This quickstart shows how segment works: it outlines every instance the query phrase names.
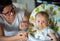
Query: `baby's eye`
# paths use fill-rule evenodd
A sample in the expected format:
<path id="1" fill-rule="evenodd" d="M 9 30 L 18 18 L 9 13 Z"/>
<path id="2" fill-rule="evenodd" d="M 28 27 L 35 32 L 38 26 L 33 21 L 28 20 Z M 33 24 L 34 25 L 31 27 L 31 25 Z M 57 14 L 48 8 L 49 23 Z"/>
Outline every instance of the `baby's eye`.
<path id="1" fill-rule="evenodd" d="M 44 23 L 45 23 L 45 21 L 41 22 Z"/>
<path id="2" fill-rule="evenodd" d="M 45 21 L 41 22 L 44 23 L 44 22 Z"/>
<path id="3" fill-rule="evenodd" d="M 38 22 L 40 22 L 39 20 Z"/>

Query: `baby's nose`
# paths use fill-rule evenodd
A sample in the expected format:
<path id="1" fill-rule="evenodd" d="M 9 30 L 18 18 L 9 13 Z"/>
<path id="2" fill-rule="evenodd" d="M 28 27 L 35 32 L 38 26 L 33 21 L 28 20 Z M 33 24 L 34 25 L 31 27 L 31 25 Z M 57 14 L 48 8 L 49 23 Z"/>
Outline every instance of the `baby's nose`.
<path id="1" fill-rule="evenodd" d="M 44 23 L 41 22 L 40 24 L 42 25 Z"/>

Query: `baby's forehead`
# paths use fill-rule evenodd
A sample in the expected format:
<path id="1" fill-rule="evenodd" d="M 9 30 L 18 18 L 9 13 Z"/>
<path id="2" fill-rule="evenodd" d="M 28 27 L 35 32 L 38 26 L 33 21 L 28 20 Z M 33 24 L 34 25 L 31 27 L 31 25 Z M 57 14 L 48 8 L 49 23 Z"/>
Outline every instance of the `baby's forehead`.
<path id="1" fill-rule="evenodd" d="M 47 19 L 49 18 L 45 16 L 47 15 L 43 15 L 38 13 L 35 17 L 36 18 L 42 18 Z"/>
<path id="2" fill-rule="evenodd" d="M 39 21 L 43 22 L 41 21 L 43 21 L 47 22 L 49 20 L 47 18 L 43 17 L 39 16 L 41 17 L 38 17 L 34 20 Z"/>
<path id="3" fill-rule="evenodd" d="M 42 18 L 46 19 L 46 16 L 39 14 L 34 18 Z"/>
<path id="4" fill-rule="evenodd" d="M 46 15 L 41 13 L 38 13 L 38 15 L 37 13 L 35 17 L 39 16 L 40 18 L 40 16 L 45 17 L 46 17 Z"/>

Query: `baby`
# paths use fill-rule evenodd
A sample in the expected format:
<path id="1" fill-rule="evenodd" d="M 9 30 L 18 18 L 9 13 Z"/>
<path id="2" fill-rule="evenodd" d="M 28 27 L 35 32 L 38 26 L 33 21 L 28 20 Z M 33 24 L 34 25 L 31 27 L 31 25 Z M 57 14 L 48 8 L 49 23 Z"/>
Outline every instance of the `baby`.
<path id="1" fill-rule="evenodd" d="M 43 11 L 39 12 L 38 12 L 35 17 L 35 25 L 37 25 L 33 28 L 33 32 L 35 30 L 34 37 L 37 39 L 42 40 L 46 40 L 44 41 L 48 40 L 46 41 L 50 40 L 57 41 L 57 40 L 54 34 L 54 31 L 48 27 L 48 19 L 49 17 L 47 13 Z M 37 29 L 35 29 L 35 28 L 36 28 Z"/>
<path id="2" fill-rule="evenodd" d="M 19 26 L 20 34 L 20 38 L 21 36 L 20 41 L 28 41 L 28 17 L 25 16 L 24 19 L 25 20 L 21 22 Z"/>

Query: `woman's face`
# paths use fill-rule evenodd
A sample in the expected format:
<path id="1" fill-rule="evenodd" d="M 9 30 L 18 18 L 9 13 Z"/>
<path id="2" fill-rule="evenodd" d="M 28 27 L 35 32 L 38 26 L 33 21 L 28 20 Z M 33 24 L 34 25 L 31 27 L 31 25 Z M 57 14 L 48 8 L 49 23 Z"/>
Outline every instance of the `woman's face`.
<path id="1" fill-rule="evenodd" d="M 9 5 L 7 6 L 3 9 L 2 14 L 6 16 L 9 16 L 14 14 L 14 10 L 13 5 Z"/>
<path id="2" fill-rule="evenodd" d="M 14 11 L 13 5 L 9 5 L 7 6 L 3 9 L 2 14 L 6 21 L 11 24 L 13 22 L 15 18 L 15 9 Z"/>

